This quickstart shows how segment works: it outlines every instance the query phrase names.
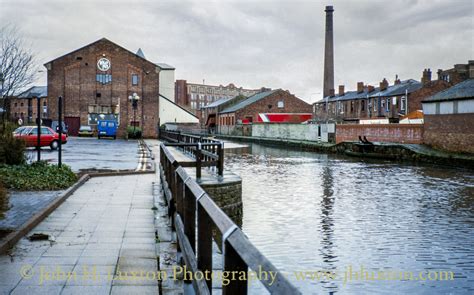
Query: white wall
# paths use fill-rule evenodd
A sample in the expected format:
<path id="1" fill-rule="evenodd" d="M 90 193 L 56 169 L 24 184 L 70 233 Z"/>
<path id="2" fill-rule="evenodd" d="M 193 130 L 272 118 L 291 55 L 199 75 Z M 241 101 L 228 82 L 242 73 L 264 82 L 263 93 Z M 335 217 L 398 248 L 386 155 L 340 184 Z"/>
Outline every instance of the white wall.
<path id="1" fill-rule="evenodd" d="M 252 124 L 252 137 L 259 137 L 285 139 L 303 140 L 310 141 L 319 141 L 319 140 L 327 142 L 328 140 L 328 133 L 334 133 L 334 124 L 327 124 L 320 125 L 316 124 Z M 321 137 L 318 136 L 318 129 L 321 125 Z"/>
<path id="2" fill-rule="evenodd" d="M 174 103 L 160 96 L 159 105 L 159 111 L 160 125 L 166 123 L 199 123 L 199 119 Z"/>
<path id="3" fill-rule="evenodd" d="M 174 102 L 175 100 L 175 71 L 173 70 L 161 70 L 159 76 L 159 93 Z"/>

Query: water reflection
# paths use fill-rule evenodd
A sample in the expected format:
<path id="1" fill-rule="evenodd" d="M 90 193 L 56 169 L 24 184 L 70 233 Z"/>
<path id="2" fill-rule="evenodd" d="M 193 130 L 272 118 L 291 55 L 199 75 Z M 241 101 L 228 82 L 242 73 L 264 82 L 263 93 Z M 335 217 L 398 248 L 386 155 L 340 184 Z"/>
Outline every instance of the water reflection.
<path id="1" fill-rule="evenodd" d="M 474 171 L 420 165 L 416 166 L 375 160 L 363 160 L 339 156 L 280 149 L 253 144 L 250 151 L 240 153 L 236 152 L 226 154 L 226 168 L 241 176 L 243 181 L 243 229 L 252 241 L 275 265 L 290 277 L 295 271 L 334 270 L 340 274 L 337 280 L 291 280 L 305 294 L 326 294 L 330 292 L 345 294 L 367 294 L 446 293 L 469 294 L 474 292 L 474 214 L 473 203 Z M 373 270 L 397 270 L 418 272 L 429 269 L 446 270 L 455 272 L 457 280 L 440 282 L 432 281 L 353 281 L 344 285 L 341 279 L 342 273 L 349 266 Z"/>

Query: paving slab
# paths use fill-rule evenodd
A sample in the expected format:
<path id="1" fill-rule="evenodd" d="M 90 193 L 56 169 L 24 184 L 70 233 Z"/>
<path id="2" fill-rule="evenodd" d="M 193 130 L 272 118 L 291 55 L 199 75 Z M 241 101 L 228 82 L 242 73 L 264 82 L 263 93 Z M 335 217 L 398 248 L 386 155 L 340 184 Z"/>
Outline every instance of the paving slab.
<path id="1" fill-rule="evenodd" d="M 137 277 L 137 275 L 128 275 L 124 272 L 157 272 L 158 263 L 157 259 L 155 233 L 155 217 L 152 209 L 153 205 L 152 183 L 159 181 L 156 175 L 150 174 L 91 178 L 49 216 L 29 233 L 46 233 L 54 235 L 54 241 L 30 241 L 24 236 L 7 255 L 0 256 L 0 265 L 2 272 L 0 279 L 0 294 L 139 294 L 146 294 L 153 291 L 157 295 L 158 287 L 158 280 Z M 122 277 L 117 276 L 117 268 L 122 268 Z"/>

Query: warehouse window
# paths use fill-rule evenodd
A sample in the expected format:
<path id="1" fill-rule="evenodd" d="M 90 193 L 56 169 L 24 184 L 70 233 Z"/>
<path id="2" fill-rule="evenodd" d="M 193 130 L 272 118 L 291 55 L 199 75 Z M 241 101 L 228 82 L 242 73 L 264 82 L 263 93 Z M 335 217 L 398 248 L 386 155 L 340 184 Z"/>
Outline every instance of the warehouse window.
<path id="1" fill-rule="evenodd" d="M 284 108 L 284 101 L 282 100 L 283 101 L 278 101 L 277 106 L 279 108 Z"/>
<path id="2" fill-rule="evenodd" d="M 132 74 L 132 84 L 133 86 L 137 86 L 139 82 L 139 78 L 137 74 Z"/>
<path id="3" fill-rule="evenodd" d="M 110 74 L 97 74 L 96 77 L 96 82 L 98 82 L 104 85 L 112 82 L 112 75 Z"/>

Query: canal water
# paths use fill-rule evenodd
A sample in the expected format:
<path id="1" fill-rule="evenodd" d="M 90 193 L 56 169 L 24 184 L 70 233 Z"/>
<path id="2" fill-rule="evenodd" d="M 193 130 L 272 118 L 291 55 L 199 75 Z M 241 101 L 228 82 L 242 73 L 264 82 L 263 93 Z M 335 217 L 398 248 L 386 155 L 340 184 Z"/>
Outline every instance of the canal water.
<path id="1" fill-rule="evenodd" d="M 279 269 L 305 294 L 474 294 L 474 171 L 434 166 L 402 164 L 378 160 L 363 160 L 341 156 L 291 150 L 251 144 L 249 149 L 226 151 L 226 169 L 241 176 L 243 183 L 243 230 L 249 238 L 272 262 Z M 260 294 L 262 290 L 261 284 L 252 284 L 251 293 Z M 438 278 L 449 279 L 450 273 L 442 272 L 453 272 L 454 280 L 432 280 Z"/>

